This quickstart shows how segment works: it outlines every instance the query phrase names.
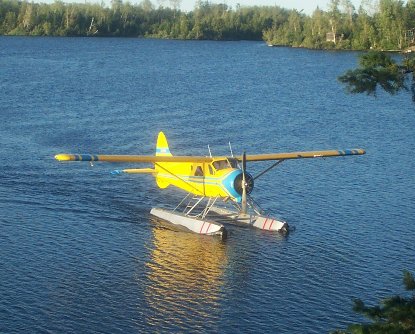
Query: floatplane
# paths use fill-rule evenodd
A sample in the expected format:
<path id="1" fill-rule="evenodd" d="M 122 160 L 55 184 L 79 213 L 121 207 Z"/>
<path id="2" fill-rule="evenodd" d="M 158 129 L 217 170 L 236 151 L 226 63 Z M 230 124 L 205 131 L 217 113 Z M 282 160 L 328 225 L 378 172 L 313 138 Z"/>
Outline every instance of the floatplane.
<path id="1" fill-rule="evenodd" d="M 251 196 L 255 181 L 260 177 L 286 160 L 312 158 L 339 157 L 366 154 L 363 149 L 314 151 L 262 154 L 252 154 L 234 155 L 230 145 L 230 156 L 172 156 L 165 134 L 161 131 L 158 135 L 155 156 L 143 155 L 56 154 L 55 159 L 59 161 L 80 161 L 93 163 L 97 161 L 119 163 L 148 163 L 153 164 L 153 168 L 138 168 L 115 170 L 112 174 L 152 174 L 155 178 L 158 187 L 162 189 L 172 186 L 184 190 L 187 194 L 179 204 L 172 210 L 161 208 L 152 208 L 150 213 L 161 220 L 184 227 L 193 232 L 206 235 L 218 235 L 225 237 L 227 232 L 223 224 L 227 222 L 234 222 L 269 231 L 288 232 L 289 227 L 286 221 L 271 217 L 264 212 Z M 255 176 L 247 172 L 246 168 L 247 162 L 259 162 L 268 161 L 274 162 Z"/>

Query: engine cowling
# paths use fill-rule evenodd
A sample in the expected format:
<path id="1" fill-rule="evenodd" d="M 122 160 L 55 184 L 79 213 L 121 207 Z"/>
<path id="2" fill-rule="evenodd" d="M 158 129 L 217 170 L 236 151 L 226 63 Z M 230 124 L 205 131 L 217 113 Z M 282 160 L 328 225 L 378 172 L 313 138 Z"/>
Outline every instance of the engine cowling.
<path id="1" fill-rule="evenodd" d="M 250 194 L 252 191 L 254 187 L 254 181 L 253 177 L 249 173 L 245 173 L 246 191 L 247 194 Z M 234 188 L 237 192 L 238 194 L 242 195 L 242 187 L 243 177 L 243 173 L 241 173 L 235 177 L 234 184 Z"/>

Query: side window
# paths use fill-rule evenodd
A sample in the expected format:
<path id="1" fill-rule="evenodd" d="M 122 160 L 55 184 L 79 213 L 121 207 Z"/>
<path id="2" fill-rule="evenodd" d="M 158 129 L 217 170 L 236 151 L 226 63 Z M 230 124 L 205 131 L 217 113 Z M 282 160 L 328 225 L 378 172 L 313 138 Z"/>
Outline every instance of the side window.
<path id="1" fill-rule="evenodd" d="M 214 173 L 213 169 L 211 165 L 208 165 L 210 175 L 214 175 Z"/>
<path id="2" fill-rule="evenodd" d="M 195 169 L 195 174 L 193 175 L 198 176 L 203 176 L 203 171 L 201 167 L 202 166 L 197 166 L 196 171 Z"/>

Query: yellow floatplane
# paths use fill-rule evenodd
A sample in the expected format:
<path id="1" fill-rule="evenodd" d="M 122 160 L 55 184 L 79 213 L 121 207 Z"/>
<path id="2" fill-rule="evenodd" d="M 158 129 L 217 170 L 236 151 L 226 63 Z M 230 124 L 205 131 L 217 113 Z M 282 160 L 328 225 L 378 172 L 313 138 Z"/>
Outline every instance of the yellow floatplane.
<path id="1" fill-rule="evenodd" d="M 336 157 L 366 154 L 363 149 L 314 151 L 264 154 L 234 156 L 231 148 L 231 156 L 172 156 L 164 132 L 159 132 L 155 156 L 133 155 L 59 154 L 54 157 L 59 161 L 82 161 L 93 162 L 97 161 L 131 163 L 152 163 L 154 168 L 140 168 L 117 170 L 112 173 L 117 174 L 142 174 L 148 173 L 154 175 L 157 185 L 162 189 L 172 185 L 188 193 L 175 209 L 169 210 L 155 207 L 151 211 L 152 215 L 170 223 L 182 226 L 193 232 L 201 234 L 226 236 L 226 230 L 222 223 L 230 221 L 249 225 L 260 229 L 285 233 L 288 232 L 288 225 L 285 221 L 270 217 L 255 203 L 250 195 L 253 189 L 255 180 L 284 161 L 292 159 Z M 254 177 L 246 171 L 246 163 L 259 161 L 274 161 L 274 163 Z M 232 209 L 218 203 L 231 203 Z"/>

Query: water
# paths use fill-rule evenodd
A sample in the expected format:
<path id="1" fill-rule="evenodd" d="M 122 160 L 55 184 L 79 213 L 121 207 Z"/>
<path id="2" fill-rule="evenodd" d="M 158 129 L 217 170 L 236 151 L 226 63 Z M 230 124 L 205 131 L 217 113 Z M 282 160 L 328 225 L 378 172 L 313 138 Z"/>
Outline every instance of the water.
<path id="1" fill-rule="evenodd" d="M 379 93 L 378 99 L 347 95 L 335 78 L 357 63 L 356 52 L 322 52 L 299 49 L 271 48 L 257 42 L 194 42 L 129 39 L 17 38 L 0 37 L 0 137 L 1 141 L 0 206 L 0 332 L 89 332 L 118 333 L 122 332 L 325 333 L 362 319 L 352 312 L 352 298 L 359 297 L 372 304 L 385 296 L 404 292 L 401 282 L 403 269 L 414 270 L 415 246 L 414 136 L 415 112 L 408 92 L 392 97 Z M 183 195 L 171 189 L 159 190 L 150 175 L 112 176 L 110 171 L 124 166 L 105 164 L 60 164 L 52 158 L 57 153 L 154 154 L 156 136 L 161 129 L 167 134 L 173 154 L 208 154 L 207 143 L 215 154 L 227 154 L 229 140 L 235 152 L 261 153 L 303 150 L 365 148 L 368 155 L 358 157 L 289 161 L 257 180 L 254 196 L 269 212 L 288 221 L 296 230 L 285 238 L 249 228 L 230 227 L 230 238 L 226 241 L 171 230 L 152 221 L 148 213 L 153 205 L 176 205 Z M 267 163 L 247 165 L 253 175 L 266 167 Z"/>

